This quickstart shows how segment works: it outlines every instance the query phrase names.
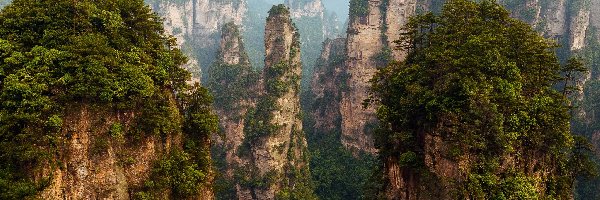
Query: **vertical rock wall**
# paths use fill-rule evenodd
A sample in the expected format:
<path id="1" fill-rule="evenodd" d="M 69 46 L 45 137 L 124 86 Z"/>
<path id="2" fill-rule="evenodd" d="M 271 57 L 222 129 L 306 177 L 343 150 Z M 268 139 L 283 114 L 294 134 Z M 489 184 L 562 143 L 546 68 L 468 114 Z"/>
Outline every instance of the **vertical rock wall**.
<path id="1" fill-rule="evenodd" d="M 415 13 L 416 7 L 416 0 L 388 0 L 390 1 L 368 0 L 368 12 L 363 15 L 354 16 L 350 16 L 350 23 L 348 29 L 346 70 L 348 76 L 346 82 L 348 89 L 342 93 L 341 107 L 342 123 L 342 142 L 348 149 L 363 151 L 372 153 L 376 152 L 369 132 L 376 122 L 374 106 L 364 109 L 362 102 L 368 98 L 369 81 L 377 70 L 377 66 L 383 63 L 376 57 L 385 56 L 386 50 L 395 47 L 393 41 L 397 40 L 401 32 L 400 27 L 407 22 L 407 19 Z M 395 52 L 390 55 L 394 60 L 402 60 L 405 54 L 401 52 Z"/>
<path id="2" fill-rule="evenodd" d="M 59 146 L 58 166 L 49 166 L 43 174 L 51 174 L 51 179 L 48 187 L 39 194 L 38 198 L 50 200 L 77 199 L 109 199 L 124 200 L 131 199 L 137 191 L 141 189 L 149 178 L 156 161 L 173 149 L 182 149 L 182 137 L 181 133 L 170 135 L 163 137 L 156 135 L 144 136 L 136 142 L 130 141 L 126 138 L 119 138 L 110 135 L 112 126 L 117 123 L 123 125 L 123 131 L 127 131 L 132 128 L 140 114 L 139 112 L 123 112 L 115 109 L 80 103 L 73 105 L 64 112 L 64 123 L 61 134 L 66 141 Z M 213 199 L 210 176 L 207 184 L 199 188 L 199 194 L 190 198 L 202 200 Z M 175 116 L 172 120 L 179 120 Z M 200 145 L 209 145 L 209 142 Z M 163 191 L 167 195 L 169 191 Z M 177 116 L 177 112 L 172 115 Z"/>
<path id="3" fill-rule="evenodd" d="M 313 133 L 318 134 L 330 133 L 339 129 L 341 117 L 340 110 L 340 105 L 341 93 L 344 88 L 341 87 L 344 80 L 344 63 L 346 56 L 346 38 L 338 38 L 333 40 L 327 39 L 324 43 L 320 58 L 318 59 L 311 82 L 311 91 L 314 101 L 308 109 L 313 112 L 310 113 L 315 122 L 313 129 Z"/>

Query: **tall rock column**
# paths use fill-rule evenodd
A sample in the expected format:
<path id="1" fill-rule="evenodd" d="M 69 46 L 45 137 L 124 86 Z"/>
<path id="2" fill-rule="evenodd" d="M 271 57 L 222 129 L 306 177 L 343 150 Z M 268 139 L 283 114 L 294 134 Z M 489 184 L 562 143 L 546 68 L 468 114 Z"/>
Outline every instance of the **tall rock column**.
<path id="1" fill-rule="evenodd" d="M 244 135 L 245 117 L 249 109 L 255 106 L 258 89 L 256 86 L 258 82 L 258 74 L 252 68 L 247 54 L 245 50 L 241 35 L 237 25 L 233 21 L 222 26 L 221 33 L 221 40 L 215 63 L 209 68 L 207 76 L 207 85 L 215 97 L 214 107 L 220 119 L 221 136 L 212 137 L 215 142 L 213 146 L 213 157 L 216 161 L 215 167 L 222 173 L 217 179 L 217 184 L 222 185 L 217 191 L 217 197 L 224 199 L 231 199 L 236 194 L 235 189 L 233 184 L 235 181 L 234 173 L 236 168 L 248 163 L 248 160 L 241 159 L 238 155 L 238 149 L 244 139 Z"/>
<path id="2" fill-rule="evenodd" d="M 308 168 L 308 159 L 306 139 L 302 130 L 302 124 L 299 97 L 301 71 L 299 33 L 292 23 L 289 10 L 282 4 L 274 7 L 269 11 L 265 31 L 265 47 L 266 51 L 265 66 L 262 77 L 262 94 L 258 101 L 255 109 L 249 112 L 246 125 L 244 131 L 245 137 L 239 153 L 242 157 L 249 160 L 249 164 L 244 166 L 236 172 L 239 182 L 238 199 L 268 199 L 292 197 L 303 199 L 313 199 L 314 195 L 310 183 L 310 176 Z"/>
<path id="3" fill-rule="evenodd" d="M 349 88 L 342 93 L 341 107 L 342 123 L 342 142 L 348 149 L 376 153 L 372 139 L 369 133 L 371 128 L 377 123 L 373 106 L 367 108 L 363 108 L 363 101 L 368 98 L 369 89 L 370 85 L 369 81 L 373 76 L 377 70 L 377 66 L 385 65 L 390 59 L 401 60 L 404 58 L 404 53 L 389 51 L 396 46 L 392 42 L 398 39 L 401 32 L 400 27 L 409 20 L 406 20 L 415 13 L 416 5 L 416 0 L 388 0 L 386 6 L 381 0 L 371 0 L 367 1 L 356 1 L 351 6 L 350 23 L 348 29 L 346 70 L 347 74 L 346 84 Z"/>

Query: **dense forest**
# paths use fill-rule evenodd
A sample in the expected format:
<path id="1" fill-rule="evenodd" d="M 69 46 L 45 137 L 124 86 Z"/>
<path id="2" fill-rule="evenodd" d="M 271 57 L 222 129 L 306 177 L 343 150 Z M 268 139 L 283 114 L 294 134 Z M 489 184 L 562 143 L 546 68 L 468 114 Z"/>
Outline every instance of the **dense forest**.
<path id="1" fill-rule="evenodd" d="M 600 199 L 600 123 L 596 117 L 600 95 L 600 0 L 423 0 L 75 0 L 0 0 L 0 199 L 435 199 Z"/>

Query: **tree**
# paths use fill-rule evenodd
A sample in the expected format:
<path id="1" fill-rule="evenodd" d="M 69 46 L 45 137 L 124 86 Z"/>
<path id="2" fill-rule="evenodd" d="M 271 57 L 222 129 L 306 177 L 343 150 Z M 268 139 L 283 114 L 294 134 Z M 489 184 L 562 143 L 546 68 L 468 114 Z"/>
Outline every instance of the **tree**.
<path id="1" fill-rule="evenodd" d="M 380 129 L 375 134 L 376 144 L 380 151 L 381 160 L 386 161 L 385 167 L 389 167 L 390 160 L 401 168 L 401 180 L 405 181 L 408 196 L 420 198 L 497 199 L 557 198 L 568 199 L 572 194 L 572 185 L 577 173 L 585 170 L 572 168 L 574 140 L 570 128 L 569 103 L 565 94 L 555 89 L 561 80 L 571 81 L 570 77 L 560 78 L 561 67 L 553 51 L 556 45 L 540 36 L 525 23 L 509 17 L 509 12 L 493 1 L 484 0 L 479 3 L 467 0 L 453 0 L 446 3 L 440 15 L 429 13 L 413 18 L 405 29 L 405 33 L 398 43 L 409 54 L 404 62 L 395 62 L 380 70 L 372 81 L 373 101 L 379 104 L 377 114 L 382 123 Z M 578 68 L 579 64 L 574 61 L 567 68 Z M 400 191 L 385 191 L 394 194 L 404 193 Z M 421 188 L 437 188 L 426 191 Z"/>
<path id="2" fill-rule="evenodd" d="M 207 133 L 215 130 L 216 117 L 205 109 L 210 103 L 210 95 L 202 89 L 185 85 L 191 74 L 179 67 L 187 60 L 178 49 L 173 48 L 176 40 L 165 35 L 160 18 L 147 7 L 142 0 L 46 0 L 42 1 L 28 0 L 15 0 L 0 12 L 0 179 L 0 199 L 21 199 L 35 194 L 46 186 L 50 177 L 35 180 L 33 175 L 40 170 L 56 166 L 56 156 L 60 154 L 59 147 L 69 137 L 61 134 L 62 120 L 66 108 L 75 104 L 86 104 L 102 108 L 113 108 L 117 110 L 140 111 L 134 127 L 144 134 L 162 136 L 181 132 L 185 124 L 186 128 L 199 128 L 186 136 L 201 141 L 200 137 L 208 138 Z M 205 162 L 187 162 L 187 158 L 201 160 L 199 151 L 178 158 L 201 170 L 209 165 Z M 175 107 L 172 102 L 184 94 L 196 94 L 196 97 L 180 98 Z M 177 105 L 186 118 L 179 115 Z M 122 135 L 120 126 L 114 129 Z"/>

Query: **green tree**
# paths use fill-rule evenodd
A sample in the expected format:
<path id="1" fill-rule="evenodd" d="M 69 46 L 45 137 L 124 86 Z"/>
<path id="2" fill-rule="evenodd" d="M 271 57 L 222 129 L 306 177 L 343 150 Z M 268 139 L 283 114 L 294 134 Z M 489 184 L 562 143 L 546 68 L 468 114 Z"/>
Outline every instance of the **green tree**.
<path id="1" fill-rule="evenodd" d="M 533 31 L 529 25 L 509 17 L 509 12 L 493 1 L 482 1 L 478 3 L 467 0 L 454 0 L 447 2 L 439 16 L 429 13 L 413 18 L 407 26 L 399 45 L 410 54 L 405 61 L 393 63 L 379 71 L 373 80 L 373 101 L 379 104 L 377 113 L 382 125 L 375 134 L 376 144 L 380 151 L 381 160 L 387 163 L 392 159 L 400 166 L 404 180 L 408 180 L 416 186 L 407 189 L 420 198 L 440 198 L 447 194 L 458 199 L 507 199 L 550 198 L 567 199 L 571 196 L 574 177 L 585 171 L 571 164 L 582 158 L 573 156 L 575 142 L 570 130 L 570 106 L 565 94 L 555 89 L 561 80 L 571 81 L 570 77 L 560 78 L 561 67 L 553 51 L 556 46 Z M 445 159 L 457 165 L 457 170 L 442 165 L 452 172 L 442 174 L 435 170 L 431 163 L 424 159 L 429 156 L 438 159 Z M 572 62 L 566 69 L 580 69 L 578 63 Z M 418 188 L 437 188 L 426 191 Z M 537 175 L 542 172 L 548 174 L 543 176 Z"/>
<path id="2" fill-rule="evenodd" d="M 131 111 L 142 113 L 135 119 L 134 129 L 126 133 L 116 125 L 112 132 L 120 137 L 133 138 L 147 136 L 161 136 L 180 133 L 185 128 L 184 138 L 195 138 L 187 141 L 207 140 L 207 133 L 215 130 L 216 117 L 207 110 L 211 96 L 201 88 L 187 86 L 190 74 L 180 67 L 187 60 L 178 49 L 173 48 L 175 40 L 165 35 L 160 18 L 147 7 L 142 0 L 112 0 L 108 1 L 90 0 L 43 0 L 15 0 L 0 12 L 0 180 L 0 199 L 21 199 L 35 194 L 46 186 L 50 177 L 34 180 L 33 175 L 40 170 L 57 166 L 57 157 L 60 153 L 60 147 L 69 137 L 61 134 L 65 110 L 72 105 L 84 104 L 99 108 L 108 108 L 120 111 Z M 193 168 L 207 175 L 208 161 L 196 149 L 184 148 L 189 153 L 182 156 L 173 156 L 181 169 Z M 189 189 L 168 188 L 190 194 Z M 203 182 L 195 181 L 193 187 Z M 182 97 L 188 94 L 195 97 Z"/>

